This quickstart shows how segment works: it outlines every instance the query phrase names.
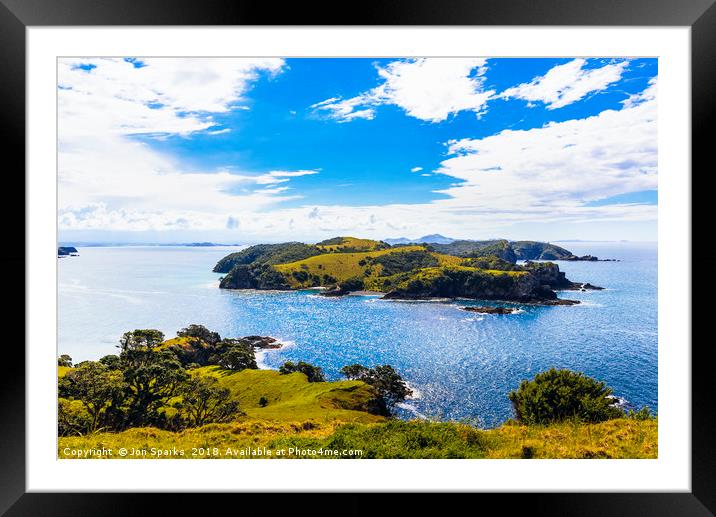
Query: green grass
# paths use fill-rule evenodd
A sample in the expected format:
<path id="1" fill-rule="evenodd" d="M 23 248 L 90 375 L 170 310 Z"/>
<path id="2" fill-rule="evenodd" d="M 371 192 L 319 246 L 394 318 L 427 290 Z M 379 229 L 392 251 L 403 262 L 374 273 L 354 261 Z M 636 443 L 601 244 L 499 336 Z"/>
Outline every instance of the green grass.
<path id="1" fill-rule="evenodd" d="M 235 452 L 246 447 L 267 449 L 274 451 L 294 448 L 307 450 L 360 450 L 362 459 L 379 458 L 542 458 L 583 459 L 618 458 L 657 458 L 657 420 L 616 419 L 596 424 L 563 423 L 546 426 L 523 426 L 506 424 L 496 429 L 480 430 L 462 423 L 389 420 L 373 424 L 305 421 L 272 422 L 244 416 L 235 423 L 213 424 L 176 433 L 150 428 L 139 428 L 117 433 L 98 433 L 82 437 L 60 437 L 58 454 L 62 458 L 71 458 L 70 449 L 111 449 L 116 452 L 120 447 L 142 449 L 152 452 L 151 448 L 166 450 L 174 447 L 185 452 L 186 458 L 207 456 L 192 456 L 193 448 L 217 448 L 217 458 L 243 458 Z M 227 454 L 227 449 L 233 449 L 233 453 Z"/>
<path id="2" fill-rule="evenodd" d="M 656 419 L 641 420 L 625 418 L 621 418 L 593 424 L 583 424 L 576 422 L 567 422 L 542 426 L 504 425 L 493 431 L 489 431 L 494 439 L 494 443 L 487 457 L 492 458 L 520 458 L 529 449 L 533 458 L 636 458 L 658 458 L 658 423 Z"/>
<path id="3" fill-rule="evenodd" d="M 111 449 L 115 459 L 120 448 L 147 450 L 147 458 L 204 458 L 213 457 L 236 458 L 257 457 L 238 454 L 245 448 L 333 450 L 361 450 L 363 458 L 656 458 L 658 450 L 658 425 L 657 420 L 617 419 L 595 424 L 568 422 L 543 426 L 523 426 L 509 422 L 495 429 L 480 430 L 463 423 L 392 420 L 366 413 L 366 404 L 373 396 L 372 388 L 360 381 L 345 381 L 309 383 L 303 373 L 283 375 L 271 370 L 247 370 L 232 372 L 213 366 L 190 369 L 191 375 L 214 376 L 222 386 L 228 388 L 244 413 L 233 422 L 207 425 L 177 433 L 153 428 L 134 428 L 118 433 L 100 432 L 82 436 L 60 437 L 58 447 L 59 458 L 73 458 L 72 450 Z M 158 455 L 157 451 L 166 451 L 174 449 L 184 452 L 184 456 Z M 58 375 L 63 376 L 70 368 L 58 367 Z M 264 408 L 258 404 L 263 396 L 269 401 Z"/>
<path id="4" fill-rule="evenodd" d="M 407 247 L 366 252 L 344 253 L 329 253 L 308 258 L 304 260 L 274 266 L 278 271 L 285 273 L 292 287 L 306 287 L 289 274 L 295 271 L 304 271 L 310 274 L 321 276 L 328 274 L 339 281 L 354 277 L 364 277 L 366 270 L 370 267 L 376 277 L 380 272 L 381 265 L 370 266 L 367 261 L 372 257 L 376 257 L 385 254 L 419 250 L 423 248 L 417 246 Z M 362 266 L 361 262 L 366 262 Z"/>
<path id="5" fill-rule="evenodd" d="M 315 246 L 319 249 L 328 252 L 340 252 L 345 249 L 359 251 L 372 251 L 382 249 L 388 245 L 379 241 L 368 239 L 364 239 L 352 237 L 338 237 L 324 241 Z"/>
<path id="6" fill-rule="evenodd" d="M 383 265 L 376 263 L 371 264 L 370 259 L 389 254 L 425 250 L 420 246 L 404 246 L 397 248 L 393 248 L 368 252 L 338 253 L 328 253 L 308 258 L 304 260 L 274 266 L 279 272 L 283 273 L 287 281 L 292 288 L 299 288 L 312 287 L 310 280 L 303 282 L 296 279 L 291 273 L 301 271 L 321 277 L 328 274 L 339 282 L 356 277 L 363 279 L 367 290 L 380 291 L 385 291 L 383 283 L 386 277 L 381 276 Z M 438 260 L 439 267 L 461 267 L 462 258 L 436 253 L 429 253 Z"/>
<path id="7" fill-rule="evenodd" d="M 233 399 L 238 401 L 241 409 L 250 417 L 266 420 L 289 422 L 308 420 L 328 422 L 332 421 L 351 422 L 376 422 L 384 418 L 365 412 L 368 401 L 374 397 L 373 389 L 361 381 L 342 381 L 309 383 L 303 373 L 296 373 L 283 375 L 273 370 L 245 370 L 238 372 L 230 372 L 214 366 L 192 369 L 192 375 L 208 375 L 216 377 L 221 385 L 229 389 Z M 259 406 L 259 401 L 263 396 L 269 401 L 265 407 Z"/>

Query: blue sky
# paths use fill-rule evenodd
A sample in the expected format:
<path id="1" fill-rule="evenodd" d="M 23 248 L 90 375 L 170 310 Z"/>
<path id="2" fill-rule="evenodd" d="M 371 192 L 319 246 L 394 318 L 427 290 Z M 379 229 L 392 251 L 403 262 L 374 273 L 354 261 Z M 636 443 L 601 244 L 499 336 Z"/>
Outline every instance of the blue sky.
<path id="1" fill-rule="evenodd" d="M 263 59 L 86 59 L 61 61 L 58 88 L 60 144 L 59 164 L 60 240 L 123 241 L 131 242 L 205 240 L 249 242 L 297 239 L 308 241 L 348 234 L 381 238 L 439 233 L 464 238 L 597 239 L 656 240 L 656 59 Z"/>

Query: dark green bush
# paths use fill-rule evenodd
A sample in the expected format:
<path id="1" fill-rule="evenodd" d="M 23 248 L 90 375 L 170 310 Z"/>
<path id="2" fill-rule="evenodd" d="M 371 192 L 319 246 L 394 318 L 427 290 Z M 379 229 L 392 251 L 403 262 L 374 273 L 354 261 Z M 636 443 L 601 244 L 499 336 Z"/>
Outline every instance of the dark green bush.
<path id="1" fill-rule="evenodd" d="M 623 411 L 613 405 L 618 401 L 612 396 L 612 390 L 603 383 L 581 373 L 563 369 L 553 369 L 537 374 L 533 380 L 522 382 L 517 390 L 510 392 L 508 396 L 512 403 L 518 422 L 525 424 L 548 424 L 573 419 L 589 423 L 599 422 L 624 416 Z"/>
<path id="2" fill-rule="evenodd" d="M 288 374 L 298 372 L 305 374 L 307 377 L 308 382 L 325 382 L 325 377 L 321 368 L 302 361 L 295 363 L 287 360 L 279 369 L 280 374 Z"/>

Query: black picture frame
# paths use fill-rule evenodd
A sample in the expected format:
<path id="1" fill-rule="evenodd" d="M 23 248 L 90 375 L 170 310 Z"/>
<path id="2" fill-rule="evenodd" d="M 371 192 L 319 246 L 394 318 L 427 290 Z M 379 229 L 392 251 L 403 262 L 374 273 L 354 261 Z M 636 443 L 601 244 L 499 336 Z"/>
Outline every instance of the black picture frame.
<path id="1" fill-rule="evenodd" d="M 25 268 L 24 226 L 17 224 L 18 212 L 24 211 L 25 123 L 25 29 L 30 26 L 136 25 L 466 25 L 687 26 L 691 28 L 692 98 L 692 207 L 706 205 L 696 200 L 709 194 L 706 189 L 693 189 L 696 169 L 705 177 L 711 147 L 708 130 L 716 126 L 716 0 L 442 0 L 400 0 L 360 2 L 347 18 L 334 3 L 322 2 L 273 4 L 269 2 L 234 0 L 142 0 L 0 0 L 0 62 L 3 72 L 0 87 L 1 139 L 5 160 L 6 199 L 13 198 L 13 203 L 3 203 L 7 221 L 13 228 L 6 237 L 12 251 L 0 256 L 9 306 L 17 313 L 6 316 L 10 322 L 24 320 L 23 278 L 17 272 Z M 624 493 L 478 494 L 481 507 L 491 502 L 509 510 L 552 515 L 714 515 L 716 511 L 716 440 L 713 432 L 716 412 L 712 397 L 710 350 L 712 339 L 691 342 L 692 366 L 692 490 L 688 493 Z M 231 504 L 229 497 L 242 497 L 242 504 L 259 502 L 259 496 L 211 494 L 210 506 L 203 497 L 186 494 L 123 494 L 25 493 L 25 353 L 18 341 L 6 342 L 3 348 L 4 364 L 0 394 L 0 515 L 125 515 L 142 513 L 141 508 L 148 508 L 147 497 L 160 497 L 164 513 L 181 507 L 183 513 Z M 321 496 L 319 504 L 340 512 L 363 513 L 368 510 L 366 494 L 337 495 Z M 692 271 L 712 270 L 716 260 L 712 244 L 700 244 L 698 254 L 692 254 Z M 296 495 L 272 494 L 264 505 L 296 511 Z M 692 211 L 692 236 L 710 237 L 705 220 Z M 707 308 L 692 301 L 692 322 L 704 321 Z M 423 503 L 423 495 L 412 496 L 410 504 L 402 498 L 396 500 L 403 510 Z"/>

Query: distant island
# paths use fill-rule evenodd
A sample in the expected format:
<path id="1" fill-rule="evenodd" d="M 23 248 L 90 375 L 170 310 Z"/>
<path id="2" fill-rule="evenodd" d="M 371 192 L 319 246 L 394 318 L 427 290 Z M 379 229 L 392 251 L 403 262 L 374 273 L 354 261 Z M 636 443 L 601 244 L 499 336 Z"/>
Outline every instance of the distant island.
<path id="1" fill-rule="evenodd" d="M 382 294 L 384 299 L 405 300 L 424 300 L 440 298 L 459 298 L 493 300 L 543 305 L 573 305 L 579 301 L 558 299 L 556 291 L 602 289 L 587 282 L 575 282 L 568 280 L 557 264 L 543 260 L 580 260 L 568 250 L 551 244 L 532 241 L 509 241 L 505 240 L 473 241 L 461 240 L 447 243 L 391 244 L 381 241 L 351 237 L 337 237 L 314 244 L 295 242 L 256 245 L 226 256 L 217 263 L 212 271 L 227 274 L 220 279 L 220 289 L 289 290 L 323 288 L 326 296 L 340 296 L 356 292 L 368 291 Z"/>
<path id="2" fill-rule="evenodd" d="M 72 245 L 84 247 L 126 247 L 134 246 L 179 247 L 237 247 L 242 245 L 240 244 L 231 244 L 208 242 L 173 243 L 158 243 L 136 242 L 71 242 Z M 65 243 L 62 247 L 71 247 L 69 244 Z"/>
<path id="3" fill-rule="evenodd" d="M 75 247 L 69 246 L 59 246 L 58 249 L 57 253 L 58 257 L 73 256 L 78 256 L 78 251 Z"/>

